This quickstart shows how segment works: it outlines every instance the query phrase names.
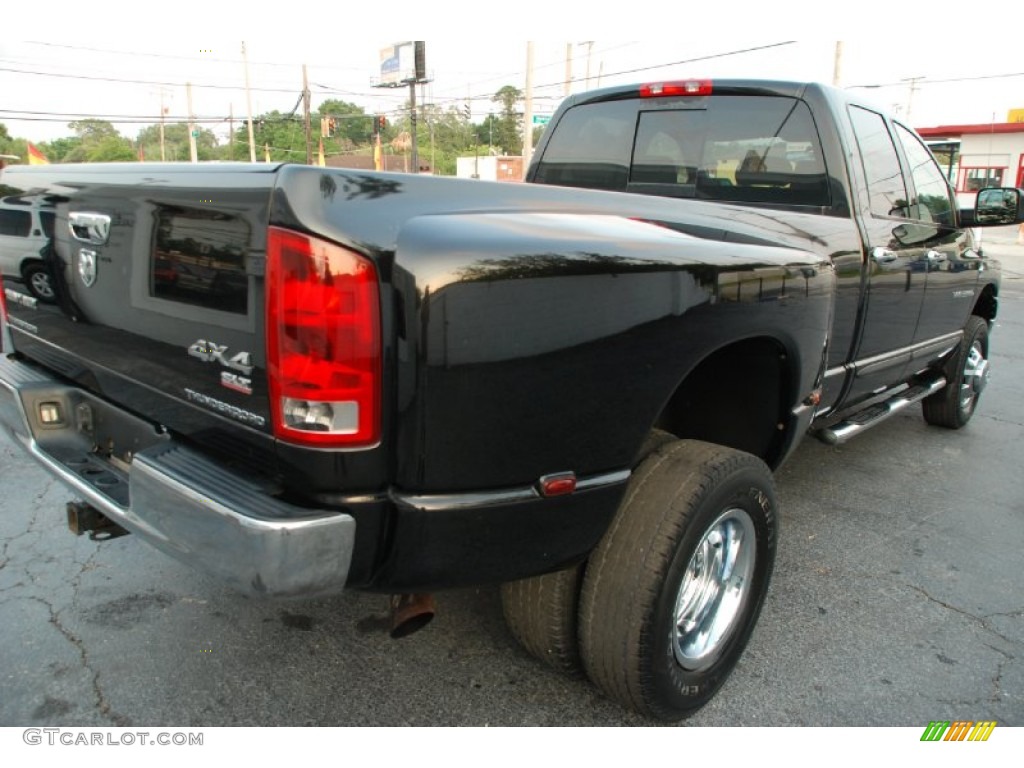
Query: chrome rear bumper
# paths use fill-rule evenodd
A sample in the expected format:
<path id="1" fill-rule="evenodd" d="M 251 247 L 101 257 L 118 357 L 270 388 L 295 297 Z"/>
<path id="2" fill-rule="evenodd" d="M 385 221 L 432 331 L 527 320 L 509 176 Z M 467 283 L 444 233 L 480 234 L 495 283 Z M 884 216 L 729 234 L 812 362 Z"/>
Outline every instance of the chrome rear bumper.
<path id="1" fill-rule="evenodd" d="M 356 525 L 353 516 L 331 511 L 300 508 L 275 498 L 257 480 L 234 473 L 143 421 L 77 387 L 71 386 L 29 365 L 2 355 L 0 359 L 0 425 L 47 469 L 108 518 L 176 558 L 220 578 L 242 592 L 263 596 L 312 596 L 336 593 L 345 586 L 353 551 Z M 115 446 L 112 451 L 98 452 L 96 446 Z"/>

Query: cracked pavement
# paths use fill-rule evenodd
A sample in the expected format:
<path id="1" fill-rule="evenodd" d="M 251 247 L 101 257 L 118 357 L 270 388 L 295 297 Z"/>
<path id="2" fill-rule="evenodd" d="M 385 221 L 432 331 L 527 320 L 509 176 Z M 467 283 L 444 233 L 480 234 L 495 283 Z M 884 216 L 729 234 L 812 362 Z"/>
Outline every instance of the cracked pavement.
<path id="1" fill-rule="evenodd" d="M 650 724 L 609 702 L 585 681 L 562 677 L 521 652 L 503 625 L 496 587 L 439 594 L 437 617 L 424 631 L 392 642 L 383 630 L 386 599 L 354 592 L 335 599 L 267 603 L 242 597 L 128 536 L 100 544 L 66 532 L 64 505 L 72 496 L 8 440 L 0 439 L 0 726 L 407 725 L 589 725 Z M 809 439 L 776 475 L 782 507 L 780 546 L 772 587 L 758 626 L 738 667 L 716 698 L 687 723 L 695 725 L 897 725 L 922 727 L 931 720 L 996 720 L 1001 725 L 1024 726 L 1024 486 L 1020 458 L 1024 426 L 1024 248 L 986 236 L 986 251 L 1007 266 L 999 320 L 992 335 L 993 377 L 972 423 L 958 433 L 928 427 L 914 408 L 842 446 L 833 448 Z"/>

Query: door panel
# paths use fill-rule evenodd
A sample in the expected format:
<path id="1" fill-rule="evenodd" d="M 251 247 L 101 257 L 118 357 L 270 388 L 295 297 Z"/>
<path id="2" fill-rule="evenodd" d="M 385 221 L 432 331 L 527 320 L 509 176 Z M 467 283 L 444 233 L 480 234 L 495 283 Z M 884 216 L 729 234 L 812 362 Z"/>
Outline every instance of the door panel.
<path id="1" fill-rule="evenodd" d="M 866 198 L 862 200 L 865 212 L 862 222 L 865 239 L 866 294 L 862 306 L 861 336 L 854 357 L 857 373 L 848 396 L 848 401 L 865 397 L 901 379 L 911 357 L 907 348 L 914 343 L 927 280 L 927 242 L 935 230 L 930 226 L 924 227 L 912 217 L 908 192 L 899 155 L 884 118 L 880 114 L 858 107 L 850 107 L 850 114 L 867 188 Z"/>
<path id="2" fill-rule="evenodd" d="M 896 123 L 895 133 L 909 170 L 908 181 L 912 195 L 909 211 L 923 237 L 924 261 L 927 277 L 924 300 L 914 341 L 923 342 L 953 333 L 962 329 L 972 308 L 981 262 L 966 232 L 958 229 L 955 217 L 955 197 L 945 176 L 924 144 L 908 128 Z M 923 368 L 930 360 L 918 361 L 918 367 Z"/>

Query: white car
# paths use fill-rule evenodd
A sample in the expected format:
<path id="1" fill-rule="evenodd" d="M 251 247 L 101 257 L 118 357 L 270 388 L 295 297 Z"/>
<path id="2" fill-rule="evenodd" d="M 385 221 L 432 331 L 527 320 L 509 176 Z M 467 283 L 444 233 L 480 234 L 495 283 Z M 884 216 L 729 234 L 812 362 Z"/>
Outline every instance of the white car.
<path id="1" fill-rule="evenodd" d="M 0 200 L 0 272 L 6 277 L 14 277 L 22 279 L 31 294 L 41 301 L 52 302 L 56 299 L 50 271 L 40 252 L 53 235 L 55 215 L 52 210 L 43 210 L 19 197 L 7 197 Z"/>

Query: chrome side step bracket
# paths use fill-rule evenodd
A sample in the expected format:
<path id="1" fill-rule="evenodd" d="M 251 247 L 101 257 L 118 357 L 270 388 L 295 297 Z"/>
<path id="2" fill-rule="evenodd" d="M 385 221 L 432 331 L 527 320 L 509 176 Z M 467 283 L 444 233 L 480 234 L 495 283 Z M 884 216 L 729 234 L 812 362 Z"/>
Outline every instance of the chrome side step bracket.
<path id="1" fill-rule="evenodd" d="M 945 377 L 940 376 L 932 380 L 915 384 L 888 399 L 870 406 L 827 428 L 818 430 L 814 433 L 817 438 L 830 445 L 842 444 L 858 434 L 882 422 L 907 407 L 941 390 L 947 383 Z"/>

